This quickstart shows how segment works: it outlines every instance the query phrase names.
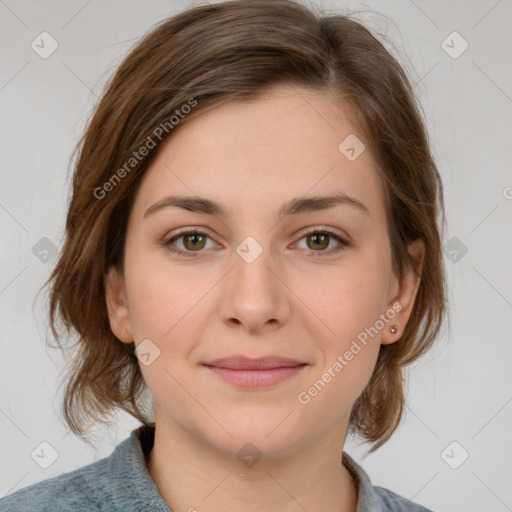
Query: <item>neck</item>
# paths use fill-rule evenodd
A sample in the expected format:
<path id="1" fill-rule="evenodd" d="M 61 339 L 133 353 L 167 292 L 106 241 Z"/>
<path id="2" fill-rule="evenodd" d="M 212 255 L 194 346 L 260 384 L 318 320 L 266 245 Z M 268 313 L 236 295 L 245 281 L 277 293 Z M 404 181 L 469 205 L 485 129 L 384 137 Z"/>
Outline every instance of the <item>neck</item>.
<path id="1" fill-rule="evenodd" d="M 220 451 L 205 441 L 182 429 L 172 421 L 164 423 L 156 421 L 154 445 L 148 459 L 148 470 L 165 502 L 173 511 L 192 511 L 206 509 L 211 512 L 242 510 L 249 512 L 260 510 L 286 512 L 307 510 L 311 512 L 315 510 L 343 512 L 356 512 L 357 486 L 351 474 L 341 461 L 344 439 L 340 442 L 339 435 L 333 435 L 319 443 L 302 446 L 293 453 L 278 457 L 263 457 L 253 464 L 244 465 L 237 457 Z M 334 451 L 333 446 L 340 447 Z"/>

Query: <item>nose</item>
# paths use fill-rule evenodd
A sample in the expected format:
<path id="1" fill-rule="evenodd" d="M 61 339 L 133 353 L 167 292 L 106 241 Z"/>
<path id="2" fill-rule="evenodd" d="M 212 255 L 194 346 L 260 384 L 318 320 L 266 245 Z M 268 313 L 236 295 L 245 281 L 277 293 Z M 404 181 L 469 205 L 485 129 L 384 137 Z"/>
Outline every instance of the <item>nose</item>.
<path id="1" fill-rule="evenodd" d="M 222 320 L 231 327 L 244 328 L 247 332 L 256 333 L 269 331 L 277 329 L 285 324 L 290 315 L 289 290 L 285 284 L 284 276 L 280 276 L 279 267 L 272 263 L 271 258 L 267 251 L 263 250 L 255 259 L 245 256 L 243 252 L 233 252 L 233 267 L 224 280 L 220 311 Z"/>

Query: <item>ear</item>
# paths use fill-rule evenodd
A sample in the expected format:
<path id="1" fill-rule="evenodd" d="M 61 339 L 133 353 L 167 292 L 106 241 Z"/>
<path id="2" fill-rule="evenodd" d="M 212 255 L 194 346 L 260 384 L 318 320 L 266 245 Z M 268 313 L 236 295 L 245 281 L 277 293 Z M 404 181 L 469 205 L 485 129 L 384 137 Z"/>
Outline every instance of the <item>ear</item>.
<path id="1" fill-rule="evenodd" d="M 401 280 L 394 275 L 392 281 L 388 308 L 397 311 L 400 303 L 401 308 L 389 322 L 383 330 L 381 336 L 381 344 L 390 344 L 399 340 L 403 333 L 412 311 L 417 293 L 421 280 L 421 274 L 423 266 L 425 253 L 425 245 L 423 240 L 417 239 L 409 244 L 408 248 L 408 252 L 412 260 L 413 267 L 409 266 L 405 269 Z M 398 331 L 394 334 L 389 330 L 392 325 L 398 326 Z"/>
<path id="2" fill-rule="evenodd" d="M 117 267 L 110 266 L 107 273 L 104 278 L 105 296 L 111 329 L 117 338 L 124 343 L 131 343 L 133 340 L 133 334 L 124 281 L 124 277 Z"/>

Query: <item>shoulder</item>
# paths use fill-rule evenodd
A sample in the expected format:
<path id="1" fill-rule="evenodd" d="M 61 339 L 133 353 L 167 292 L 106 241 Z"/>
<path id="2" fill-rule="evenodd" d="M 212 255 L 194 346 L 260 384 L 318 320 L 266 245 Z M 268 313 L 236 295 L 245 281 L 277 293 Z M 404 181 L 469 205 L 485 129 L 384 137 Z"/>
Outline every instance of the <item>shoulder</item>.
<path id="1" fill-rule="evenodd" d="M 112 481 L 109 475 L 110 471 L 109 456 L 96 462 L 75 470 L 28 486 L 0 499 L 0 512 L 28 512 L 32 511 L 45 512 L 62 512 L 72 510 L 78 512 L 89 512 L 110 509 L 115 509 L 114 496 L 112 492 Z"/>
<path id="2" fill-rule="evenodd" d="M 377 496 L 382 507 L 383 512 L 432 512 L 432 511 L 401 496 L 383 487 L 376 486 L 374 487 L 375 495 Z"/>
<path id="3" fill-rule="evenodd" d="M 130 437 L 121 442 L 109 456 L 90 464 L 56 477 L 47 479 L 19 490 L 12 494 L 0 499 L 0 512 L 103 512 L 108 511 L 139 512 L 144 509 L 154 512 L 171 512 L 159 493 L 147 470 L 144 458 L 145 454 L 144 449 L 148 451 L 154 435 L 154 428 L 143 426 L 132 431 Z"/>
<path id="4" fill-rule="evenodd" d="M 342 459 L 357 483 L 358 491 L 358 497 L 357 512 L 432 512 L 432 511 L 401 496 L 385 488 L 373 485 L 368 475 L 362 467 L 351 457 L 344 451 Z"/>

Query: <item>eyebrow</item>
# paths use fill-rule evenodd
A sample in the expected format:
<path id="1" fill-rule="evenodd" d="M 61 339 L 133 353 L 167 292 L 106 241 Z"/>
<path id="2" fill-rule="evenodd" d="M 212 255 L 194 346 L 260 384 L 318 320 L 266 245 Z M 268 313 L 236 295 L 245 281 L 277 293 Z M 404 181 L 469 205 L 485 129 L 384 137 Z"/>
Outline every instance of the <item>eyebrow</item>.
<path id="1" fill-rule="evenodd" d="M 339 205 L 347 205 L 355 208 L 369 215 L 369 210 L 365 205 L 355 198 L 343 193 L 336 193 L 328 196 L 320 196 L 300 197 L 294 198 L 282 205 L 278 212 L 278 217 L 281 217 L 323 210 Z M 163 198 L 148 208 L 145 212 L 143 218 L 145 218 L 167 207 L 176 207 L 184 209 L 191 212 L 226 217 L 227 213 L 226 209 L 219 203 L 210 199 L 198 196 L 183 196 L 171 195 Z"/>

